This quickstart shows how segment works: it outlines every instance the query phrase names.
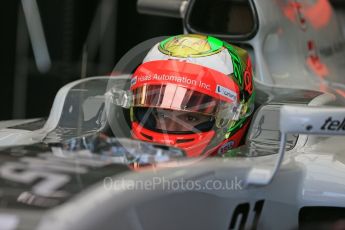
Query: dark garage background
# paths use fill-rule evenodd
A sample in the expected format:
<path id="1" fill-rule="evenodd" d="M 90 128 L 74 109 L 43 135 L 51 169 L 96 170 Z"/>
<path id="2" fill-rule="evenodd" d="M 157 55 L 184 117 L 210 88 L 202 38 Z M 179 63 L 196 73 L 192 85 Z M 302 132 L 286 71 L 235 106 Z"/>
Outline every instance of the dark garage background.
<path id="1" fill-rule="evenodd" d="M 83 48 L 88 51 L 87 62 L 87 76 L 103 75 L 109 74 L 119 58 L 133 46 L 147 39 L 157 36 L 179 34 L 183 32 L 181 19 L 168 18 L 138 14 L 136 10 L 136 0 L 12 0 L 2 1 L 0 9 L 0 40 L 1 44 L 0 61 L 0 120 L 23 118 L 47 117 L 55 95 L 59 88 L 69 82 L 80 78 Z M 22 2 L 37 2 L 51 60 L 51 67 L 46 71 L 38 71 L 28 33 L 26 21 L 24 16 Z M 331 0 L 335 8 L 344 12 L 345 0 Z M 103 27 L 105 33 L 100 33 Z M 86 40 L 88 45 L 84 47 Z"/>
<path id="2" fill-rule="evenodd" d="M 71 81 L 80 78 L 83 46 L 87 39 L 91 41 L 85 49 L 88 50 L 87 63 L 87 76 L 109 74 L 119 58 L 133 46 L 147 39 L 157 36 L 178 34 L 183 32 L 181 19 L 168 18 L 138 14 L 136 10 L 136 0 L 36 0 L 39 10 L 51 60 L 51 68 L 45 72 L 39 71 L 36 65 L 27 29 L 27 25 L 24 16 L 22 2 L 18 0 L 10 1 L 3 1 L 0 10 L 1 51 L 0 74 L 0 120 L 20 118 L 46 117 L 49 113 L 54 97 L 59 88 Z M 104 36 L 101 38 L 101 28 L 104 28 Z"/>

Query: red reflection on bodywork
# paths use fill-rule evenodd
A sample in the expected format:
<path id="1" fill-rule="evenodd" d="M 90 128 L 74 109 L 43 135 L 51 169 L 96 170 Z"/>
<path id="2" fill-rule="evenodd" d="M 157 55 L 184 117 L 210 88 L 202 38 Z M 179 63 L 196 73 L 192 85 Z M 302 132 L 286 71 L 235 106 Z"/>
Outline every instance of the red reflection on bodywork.
<path id="1" fill-rule="evenodd" d="M 311 40 L 309 40 L 307 46 L 308 44 L 308 56 L 306 62 L 309 68 L 318 76 L 323 78 L 329 75 L 329 71 L 326 65 L 323 63 L 322 62 L 318 54 L 317 54 L 315 42 Z"/>
<path id="2" fill-rule="evenodd" d="M 336 92 L 341 96 L 345 98 L 345 91 L 340 89 L 336 89 Z"/>
<path id="3" fill-rule="evenodd" d="M 319 29 L 327 26 L 332 16 L 332 9 L 330 3 L 326 0 L 319 0 L 315 2 L 317 3 L 311 4 L 303 4 L 298 1 L 294 0 L 287 5 L 283 7 L 283 11 L 285 16 L 292 22 L 296 23 L 298 18 L 300 24 L 304 27 L 306 20 L 312 25 L 314 29 Z M 297 13 L 297 18 L 296 16 Z"/>
<path id="4" fill-rule="evenodd" d="M 312 25 L 315 29 L 319 29 L 328 25 L 332 15 L 332 9 L 328 0 L 319 0 L 318 2 L 311 7 L 309 9 L 305 10 L 305 14 L 306 18 L 310 21 Z"/>
<path id="5" fill-rule="evenodd" d="M 327 92 L 328 91 L 328 87 L 325 83 L 321 82 L 319 88 L 321 92 Z"/>

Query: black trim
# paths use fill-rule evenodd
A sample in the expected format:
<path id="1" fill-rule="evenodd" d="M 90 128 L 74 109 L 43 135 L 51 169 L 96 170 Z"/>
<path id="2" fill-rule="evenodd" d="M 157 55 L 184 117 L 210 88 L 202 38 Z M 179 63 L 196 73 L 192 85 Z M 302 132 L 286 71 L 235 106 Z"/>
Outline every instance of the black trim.
<path id="1" fill-rule="evenodd" d="M 257 11 L 254 3 L 253 0 L 248 0 L 250 7 L 252 11 L 254 20 L 254 24 L 253 31 L 245 35 L 229 35 L 217 34 L 207 33 L 207 35 L 213 36 L 221 39 L 233 41 L 243 41 L 248 40 L 252 38 L 256 35 L 259 28 L 259 21 Z M 196 0 L 190 0 L 190 1 L 187 8 L 185 17 L 183 21 L 184 26 L 186 29 L 188 33 L 205 34 L 205 32 L 199 31 L 191 27 L 190 23 L 189 25 L 191 11 Z"/>
<path id="2" fill-rule="evenodd" d="M 168 131 L 160 129 L 153 128 L 155 129 L 151 129 L 149 130 L 154 131 L 159 133 L 168 134 L 181 135 L 185 135 L 192 134 L 200 133 L 203 131 L 197 131 L 199 132 L 195 131 L 196 132 L 190 131 Z"/>
<path id="3" fill-rule="evenodd" d="M 185 143 L 190 142 L 195 140 L 193 139 L 177 139 L 176 142 L 176 144 L 183 143 Z"/>
<path id="4" fill-rule="evenodd" d="M 146 138 L 150 140 L 153 140 L 153 137 L 148 135 L 146 135 L 146 134 L 141 132 L 140 134 Z"/>
<path id="5" fill-rule="evenodd" d="M 302 207 L 299 212 L 299 229 L 332 229 L 332 225 L 339 221 L 345 221 L 345 208 L 341 207 L 318 206 L 310 206 L 308 207 Z"/>
<path id="6" fill-rule="evenodd" d="M 45 125 L 46 121 L 46 119 L 45 118 L 41 118 L 41 119 L 30 122 L 25 122 L 21 124 L 16 125 L 8 127 L 6 128 L 9 129 L 18 129 L 22 130 L 33 131 L 37 130 L 41 128 Z"/>

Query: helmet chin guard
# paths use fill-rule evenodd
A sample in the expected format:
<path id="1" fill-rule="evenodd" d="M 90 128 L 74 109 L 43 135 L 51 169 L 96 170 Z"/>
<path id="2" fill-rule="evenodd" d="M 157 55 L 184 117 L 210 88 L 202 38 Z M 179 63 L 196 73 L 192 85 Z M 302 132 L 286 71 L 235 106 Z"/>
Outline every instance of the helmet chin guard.
<path id="1" fill-rule="evenodd" d="M 178 147 L 184 149 L 188 157 L 195 157 L 202 156 L 203 152 L 210 142 L 215 135 L 214 129 L 207 132 L 203 132 L 190 134 L 173 134 L 161 133 L 157 132 L 147 129 L 142 126 L 137 122 L 132 122 L 132 127 L 134 139 L 135 138 L 146 141 L 158 143 Z"/>

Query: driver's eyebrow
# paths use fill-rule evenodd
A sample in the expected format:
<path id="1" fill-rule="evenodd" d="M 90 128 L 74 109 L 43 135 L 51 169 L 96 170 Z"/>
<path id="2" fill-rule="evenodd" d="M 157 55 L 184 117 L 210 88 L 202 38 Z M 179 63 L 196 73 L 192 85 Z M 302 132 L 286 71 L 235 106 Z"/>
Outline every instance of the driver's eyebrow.
<path id="1" fill-rule="evenodd" d="M 177 115 L 177 117 L 186 116 L 192 116 L 197 118 L 201 120 L 209 120 L 211 116 L 203 115 L 204 114 L 199 114 L 191 112 L 187 112 L 182 114 Z"/>

